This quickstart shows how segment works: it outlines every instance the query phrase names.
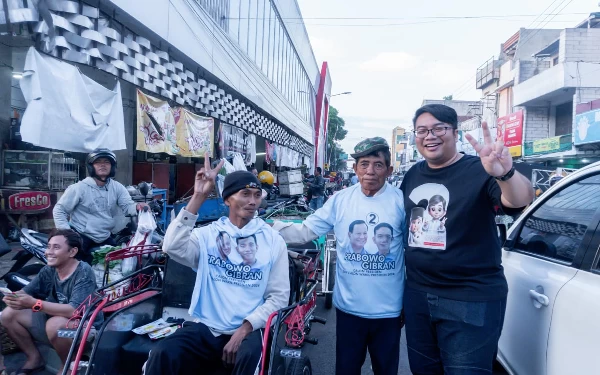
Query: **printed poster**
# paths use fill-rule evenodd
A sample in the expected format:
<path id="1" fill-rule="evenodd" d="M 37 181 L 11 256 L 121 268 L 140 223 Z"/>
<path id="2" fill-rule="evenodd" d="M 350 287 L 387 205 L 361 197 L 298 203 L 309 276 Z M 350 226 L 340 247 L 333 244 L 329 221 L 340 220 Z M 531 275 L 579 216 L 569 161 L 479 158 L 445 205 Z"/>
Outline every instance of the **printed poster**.
<path id="1" fill-rule="evenodd" d="M 145 94 L 137 89 L 137 141 L 136 150 L 154 153 L 167 153 L 171 155 L 179 154 L 179 149 L 177 145 L 175 120 L 170 106 L 167 101 L 161 100 Z"/>
<path id="2" fill-rule="evenodd" d="M 214 118 L 199 116 L 183 108 L 177 107 L 172 110 L 173 115 L 176 126 L 177 144 L 179 147 L 179 155 L 187 157 L 203 157 L 207 151 L 213 157 L 213 148 Z"/>
<path id="3" fill-rule="evenodd" d="M 411 210 L 410 215 L 408 245 L 412 247 L 416 247 L 441 250 L 445 250 L 447 242 L 446 221 L 447 208 L 449 203 L 449 191 L 444 185 L 431 183 L 427 183 L 419 186 L 410 193 L 409 197 L 417 206 Z"/>
<path id="4" fill-rule="evenodd" d="M 240 128 L 225 124 L 221 124 L 220 131 L 219 145 L 222 157 L 228 157 L 233 156 L 234 153 L 240 153 L 242 156 L 245 161 L 247 157 L 247 140 L 248 136 L 247 132 Z"/>

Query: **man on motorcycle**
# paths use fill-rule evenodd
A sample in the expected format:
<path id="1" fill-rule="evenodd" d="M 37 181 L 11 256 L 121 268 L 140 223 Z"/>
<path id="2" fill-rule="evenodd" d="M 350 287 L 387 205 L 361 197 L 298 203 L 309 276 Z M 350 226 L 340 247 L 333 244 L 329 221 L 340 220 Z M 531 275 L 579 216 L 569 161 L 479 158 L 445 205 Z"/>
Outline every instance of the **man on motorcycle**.
<path id="1" fill-rule="evenodd" d="M 64 365 L 73 340 L 58 337 L 58 330 L 65 327 L 73 312 L 97 289 L 95 276 L 90 266 L 84 262 L 77 260 L 81 246 L 81 236 L 71 229 L 60 229 L 54 231 L 50 236 L 46 255 L 48 263 L 31 282 L 21 290 L 13 293 L 6 293 L 3 299 L 7 306 L 1 313 L 1 323 L 11 338 L 25 354 L 27 359 L 20 369 L 14 373 L 18 375 L 31 374 L 43 370 L 45 366 L 43 359 L 34 342 L 46 343 L 55 349 Z M 4 368 L 2 356 L 0 364 Z M 57 373 L 62 374 L 62 369 Z"/>
<path id="2" fill-rule="evenodd" d="M 223 163 L 211 170 L 207 153 L 204 167 L 196 175 L 193 195 L 188 204 L 168 227 L 162 248 L 173 260 L 197 270 L 197 276 L 189 312 L 198 322 L 187 325 L 161 341 L 151 352 L 145 367 L 145 375 L 210 373 L 207 368 L 222 364 L 231 369 L 233 375 L 250 375 L 255 374 L 261 358 L 262 334 L 270 314 L 287 306 L 290 292 L 287 247 L 281 236 L 262 220 L 253 216 L 262 199 L 261 184 L 256 176 L 246 171 L 236 171 L 226 176 L 222 196 L 230 211 L 228 218 L 223 217 L 207 226 L 194 229 L 199 208 L 215 188 L 215 178 Z M 231 239 L 230 247 L 236 249 L 228 254 L 229 261 L 222 260 L 219 250 L 219 243 L 224 231 Z"/>
<path id="3" fill-rule="evenodd" d="M 111 232 L 115 226 L 115 218 L 120 208 L 125 214 L 133 215 L 146 204 L 140 203 L 136 204 L 124 186 L 113 179 L 116 173 L 117 163 L 115 154 L 107 148 L 99 148 L 89 154 L 86 160 L 86 165 L 89 177 L 68 187 L 53 209 L 53 214 L 56 228 L 63 229 L 74 229 L 81 235 L 83 242 L 82 251 L 83 255 L 82 260 L 91 261 L 90 249 L 102 245 L 116 245 L 111 237 Z"/>

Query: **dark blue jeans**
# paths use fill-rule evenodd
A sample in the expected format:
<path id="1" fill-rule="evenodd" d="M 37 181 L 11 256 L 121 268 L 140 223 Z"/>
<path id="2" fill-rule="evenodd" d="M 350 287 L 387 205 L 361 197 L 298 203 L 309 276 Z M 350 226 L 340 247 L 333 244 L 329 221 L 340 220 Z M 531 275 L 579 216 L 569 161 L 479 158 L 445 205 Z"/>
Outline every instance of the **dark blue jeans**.
<path id="1" fill-rule="evenodd" d="M 323 206 L 324 202 L 324 196 L 315 196 L 313 195 L 311 201 L 310 199 L 309 207 L 315 211 Z"/>
<path id="2" fill-rule="evenodd" d="M 446 299 L 435 295 L 406 288 L 404 294 L 405 325 L 410 366 L 413 375 L 461 375 L 492 374 L 493 363 L 496 357 L 498 343 L 503 325 L 506 306 L 506 299 L 482 302 L 471 302 Z"/>

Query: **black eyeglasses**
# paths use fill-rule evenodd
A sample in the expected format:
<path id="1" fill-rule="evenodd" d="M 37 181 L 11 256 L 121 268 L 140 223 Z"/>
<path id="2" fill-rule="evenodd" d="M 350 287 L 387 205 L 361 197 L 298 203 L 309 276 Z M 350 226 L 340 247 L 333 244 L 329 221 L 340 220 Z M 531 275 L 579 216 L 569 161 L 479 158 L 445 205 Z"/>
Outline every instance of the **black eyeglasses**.
<path id="1" fill-rule="evenodd" d="M 426 138 L 430 132 L 435 136 L 438 137 L 444 136 L 447 132 L 448 129 L 453 129 L 452 127 L 446 126 L 439 126 L 432 128 L 432 129 L 420 128 L 414 131 L 416 137 L 419 138 Z"/>

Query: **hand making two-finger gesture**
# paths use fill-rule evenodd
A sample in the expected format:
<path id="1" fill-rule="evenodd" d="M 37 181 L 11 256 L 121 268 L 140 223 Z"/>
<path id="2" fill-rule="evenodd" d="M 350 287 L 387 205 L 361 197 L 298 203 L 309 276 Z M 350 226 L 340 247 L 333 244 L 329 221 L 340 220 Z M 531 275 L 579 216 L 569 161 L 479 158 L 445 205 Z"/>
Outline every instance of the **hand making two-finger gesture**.
<path id="1" fill-rule="evenodd" d="M 513 165 L 513 161 L 508 149 L 504 144 L 503 140 L 498 140 L 495 144 L 492 140 L 489 128 L 486 122 L 482 122 L 482 126 L 484 139 L 484 143 L 482 145 L 474 139 L 471 135 L 467 134 L 466 137 L 477 153 L 478 153 L 485 171 L 490 175 L 494 177 L 501 177 L 507 174 L 511 169 Z"/>
<path id="2" fill-rule="evenodd" d="M 221 160 L 219 164 L 213 169 L 210 168 L 210 161 L 209 154 L 205 153 L 204 167 L 202 168 L 196 173 L 194 187 L 194 195 L 198 195 L 204 197 L 206 197 L 212 193 L 214 189 L 216 177 L 219 171 L 223 166 L 225 160 Z"/>

